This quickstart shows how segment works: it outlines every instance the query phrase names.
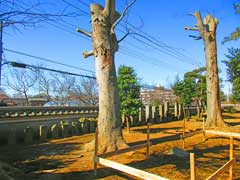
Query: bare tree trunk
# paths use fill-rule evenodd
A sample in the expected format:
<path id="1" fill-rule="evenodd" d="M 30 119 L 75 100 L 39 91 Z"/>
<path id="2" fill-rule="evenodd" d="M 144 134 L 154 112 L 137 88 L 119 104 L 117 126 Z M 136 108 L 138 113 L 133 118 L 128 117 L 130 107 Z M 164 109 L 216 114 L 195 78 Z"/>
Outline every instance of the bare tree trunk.
<path id="1" fill-rule="evenodd" d="M 120 109 L 120 101 L 118 91 L 116 75 L 114 59 L 114 54 L 118 49 L 118 45 L 115 33 L 110 30 L 112 26 L 119 16 L 115 11 L 115 0 L 106 0 L 106 7 L 104 8 L 97 4 L 91 4 L 92 24 L 92 36 L 94 52 L 96 71 L 97 80 L 99 87 L 99 114 L 98 121 L 99 139 L 99 143 L 98 147 L 99 153 L 103 152 L 112 151 L 123 148 L 127 146 L 122 136 L 121 118 Z"/>
<path id="2" fill-rule="evenodd" d="M 218 76 L 217 57 L 216 33 L 217 26 L 218 24 L 218 20 L 212 16 L 210 15 L 209 15 L 204 18 L 204 22 L 203 23 L 201 15 L 199 11 L 198 11 L 192 15 L 196 17 L 197 23 L 197 28 L 190 28 L 188 27 L 184 29 L 189 30 L 196 30 L 200 32 L 200 37 L 193 36 L 197 40 L 202 38 L 204 41 L 205 50 L 206 64 L 206 71 L 207 93 L 207 114 L 206 127 L 219 127 L 226 126 L 222 117 L 221 110 L 219 95 L 219 80 Z"/>
<path id="3" fill-rule="evenodd" d="M 218 74 L 217 57 L 216 36 L 216 27 L 213 32 L 209 33 L 209 34 L 208 38 L 203 42 L 205 42 L 205 46 L 206 66 L 206 72 L 207 92 L 207 112 L 206 127 L 221 127 L 225 125 L 225 124 L 222 117 L 221 110 L 220 100 L 219 91 L 219 81 Z M 217 23 L 213 20 L 212 23 L 216 23 L 213 25 L 217 26 Z"/>

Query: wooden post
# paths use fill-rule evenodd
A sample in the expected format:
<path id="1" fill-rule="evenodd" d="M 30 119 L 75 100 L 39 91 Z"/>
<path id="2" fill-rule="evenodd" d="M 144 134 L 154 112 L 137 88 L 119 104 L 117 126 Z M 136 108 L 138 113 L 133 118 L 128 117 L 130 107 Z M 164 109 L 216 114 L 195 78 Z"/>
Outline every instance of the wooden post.
<path id="1" fill-rule="evenodd" d="M 233 152 L 234 154 L 234 149 L 233 151 L 234 146 L 233 141 L 233 137 L 230 137 L 230 147 L 229 154 L 230 152 L 229 157 L 229 158 L 231 161 L 234 157 Z M 232 180 L 233 178 L 233 163 L 229 168 L 229 180 Z"/>
<path id="2" fill-rule="evenodd" d="M 207 140 L 206 139 L 205 128 L 205 118 L 204 117 L 202 118 L 203 124 L 203 128 L 202 126 L 203 132 L 203 141 Z"/>
<path id="3" fill-rule="evenodd" d="M 97 161 L 96 161 L 98 153 L 98 128 L 96 128 L 95 138 L 95 142 L 94 157 L 94 175 L 97 176 Z"/>
<path id="4" fill-rule="evenodd" d="M 195 154 L 194 153 L 190 153 L 190 172 L 191 180 L 196 180 L 196 176 L 195 165 Z"/>
<path id="5" fill-rule="evenodd" d="M 146 155 L 146 159 L 149 159 L 150 154 L 149 156 L 150 152 L 150 126 L 149 128 L 150 124 L 148 122 L 147 127 L 147 144 Z"/>
<path id="6" fill-rule="evenodd" d="M 185 122 L 186 120 L 184 116 L 183 123 L 183 133 L 182 137 L 183 145 L 183 150 L 185 147 L 185 138 L 184 140 L 185 136 Z"/>

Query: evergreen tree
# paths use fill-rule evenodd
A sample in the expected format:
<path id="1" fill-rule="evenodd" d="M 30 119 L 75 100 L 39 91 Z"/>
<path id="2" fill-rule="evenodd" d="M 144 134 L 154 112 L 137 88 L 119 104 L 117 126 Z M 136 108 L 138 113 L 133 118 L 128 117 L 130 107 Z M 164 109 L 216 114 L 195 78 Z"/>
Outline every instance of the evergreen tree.
<path id="1" fill-rule="evenodd" d="M 240 37 L 240 27 L 237 27 L 236 30 L 231 33 L 230 36 L 224 38 L 223 44 L 224 43 L 230 41 L 239 39 Z M 240 4 L 238 3 L 234 3 L 234 9 L 236 14 L 240 14 Z"/>
<path id="2" fill-rule="evenodd" d="M 223 61 L 227 67 L 227 75 L 228 81 L 230 81 L 233 85 L 232 91 L 233 95 L 233 100 L 240 101 L 240 49 L 238 48 L 232 48 L 228 49 L 228 54 L 224 56 L 228 59 Z"/>
<path id="3" fill-rule="evenodd" d="M 132 67 L 124 66 L 123 65 L 119 67 L 118 72 L 118 82 L 119 92 L 121 104 L 121 111 L 122 115 L 124 115 L 129 118 L 130 117 L 138 114 L 139 110 L 140 106 L 141 108 L 140 93 L 140 87 L 135 71 L 134 73 L 134 69 Z"/>

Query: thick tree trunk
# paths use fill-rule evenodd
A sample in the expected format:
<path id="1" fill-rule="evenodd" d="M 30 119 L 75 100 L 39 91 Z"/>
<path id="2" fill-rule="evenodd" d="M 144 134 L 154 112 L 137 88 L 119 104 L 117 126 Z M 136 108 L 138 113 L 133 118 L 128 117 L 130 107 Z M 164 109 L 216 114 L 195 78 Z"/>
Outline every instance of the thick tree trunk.
<path id="1" fill-rule="evenodd" d="M 120 109 L 120 101 L 118 91 L 116 75 L 114 59 L 114 54 L 118 49 L 118 45 L 116 37 L 114 33 L 115 32 L 111 32 L 111 28 L 116 19 L 119 17 L 113 8 L 115 3 L 111 0 L 113 2 L 107 2 L 105 9 L 101 6 L 97 4 L 91 4 L 92 24 L 92 35 L 94 52 L 96 71 L 97 80 L 99 87 L 99 110 L 98 123 L 99 141 L 98 147 L 99 153 L 110 151 L 112 151 L 123 148 L 127 146 L 122 136 L 121 118 Z"/>
<path id="2" fill-rule="evenodd" d="M 222 117 L 221 111 L 221 107 L 219 99 L 219 81 L 218 74 L 217 57 L 216 36 L 216 32 L 212 32 L 209 36 L 205 41 L 206 64 L 206 72 L 207 92 L 207 115 L 206 126 L 209 127 L 221 127 L 225 125 L 225 124 Z"/>
<path id="3" fill-rule="evenodd" d="M 216 34 L 217 24 L 218 26 L 218 20 L 212 16 L 210 15 L 209 15 L 204 18 L 204 22 L 202 22 L 202 18 L 201 17 L 200 12 L 195 12 L 195 16 L 197 20 L 197 26 L 202 38 L 204 41 L 205 48 L 206 66 L 206 71 L 207 93 L 207 114 L 206 127 L 219 127 L 226 126 L 222 117 L 221 110 L 219 94 L 219 80 L 218 76 L 217 55 Z"/>

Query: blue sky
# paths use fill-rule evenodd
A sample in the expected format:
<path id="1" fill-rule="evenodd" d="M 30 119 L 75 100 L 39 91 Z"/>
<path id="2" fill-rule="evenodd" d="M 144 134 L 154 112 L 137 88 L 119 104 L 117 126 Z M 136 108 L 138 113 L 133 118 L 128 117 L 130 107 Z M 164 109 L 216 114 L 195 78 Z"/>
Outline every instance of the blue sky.
<path id="1" fill-rule="evenodd" d="M 181 77 L 186 72 L 205 65 L 205 60 L 204 49 L 202 40 L 196 41 L 188 37 L 188 35 L 197 35 L 197 33 L 183 30 L 185 26 L 194 26 L 196 22 L 194 18 L 186 14 L 200 10 L 203 17 L 209 13 L 219 19 L 219 25 L 217 30 L 218 50 L 218 63 L 221 70 L 220 77 L 225 80 L 226 78 L 226 68 L 221 61 L 225 59 L 224 55 L 229 47 L 239 47 L 239 41 L 220 44 L 224 37 L 228 35 L 237 27 L 240 22 L 240 17 L 234 14 L 233 3 L 238 1 L 228 0 L 213 0 L 209 1 L 205 0 L 174 0 L 170 1 L 162 0 L 138 0 L 131 9 L 128 18 L 128 22 L 137 28 L 136 32 L 150 34 L 158 44 L 158 46 L 139 37 L 131 36 L 121 42 L 119 52 L 116 53 L 116 67 L 123 65 L 132 66 L 143 83 L 154 84 L 159 84 L 168 87 L 175 79 L 178 74 Z M 78 27 L 91 31 L 90 20 L 90 16 L 84 12 L 89 12 L 88 6 L 92 1 L 88 0 L 68 0 L 75 6 L 69 7 L 68 11 L 74 11 L 82 14 L 82 16 L 75 18 L 65 18 L 64 21 L 52 23 L 40 23 L 39 27 L 22 29 L 20 28 L 20 32 L 13 31 L 10 27 L 4 29 L 3 39 L 4 47 L 10 49 L 54 60 L 63 63 L 95 71 L 94 58 L 83 59 L 82 52 L 86 50 L 91 50 L 91 40 L 83 37 L 74 30 Z M 19 61 L 35 65 L 43 64 L 47 67 L 82 74 L 90 74 L 78 69 L 70 68 L 4 51 L 5 57 L 11 61 Z M 44 7 L 45 11 L 53 12 L 58 9 L 62 9 L 67 4 L 61 3 Z M 126 17 L 116 31 L 118 38 L 121 38 L 125 29 Z M 125 0 L 117 0 L 117 11 L 122 12 L 126 4 Z M 22 7 L 33 2 L 33 1 L 23 1 Z M 224 91 L 228 92 L 228 83 L 224 83 Z M 56 3 L 54 0 L 46 0 L 45 2 Z M 98 1 L 94 1 L 104 5 L 104 0 Z"/>

